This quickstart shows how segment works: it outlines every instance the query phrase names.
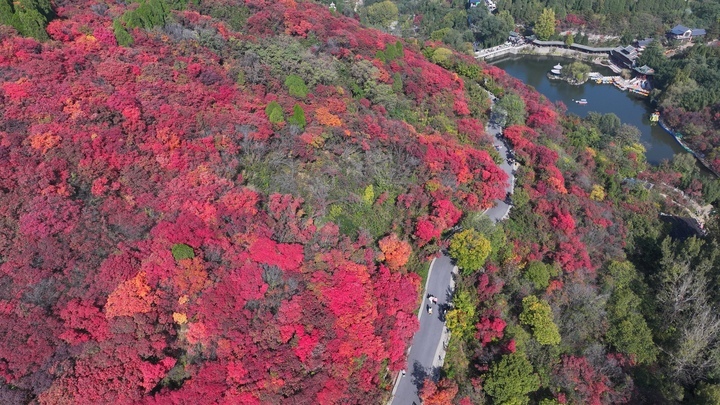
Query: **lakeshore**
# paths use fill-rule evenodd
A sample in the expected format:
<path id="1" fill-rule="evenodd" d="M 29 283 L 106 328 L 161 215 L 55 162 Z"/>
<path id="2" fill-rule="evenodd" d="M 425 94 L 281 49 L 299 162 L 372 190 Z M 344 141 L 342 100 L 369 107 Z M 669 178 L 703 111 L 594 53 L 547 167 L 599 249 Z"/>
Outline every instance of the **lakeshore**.
<path id="1" fill-rule="evenodd" d="M 584 52 L 576 49 L 568 49 L 557 46 L 539 46 L 533 43 L 526 43 L 517 45 L 504 44 L 496 47 L 485 49 L 475 52 L 475 58 L 484 60 L 489 62 L 502 57 L 510 55 L 534 55 L 570 57 L 582 61 L 608 67 L 609 61 L 609 54 Z"/>
<path id="2" fill-rule="evenodd" d="M 622 122 L 637 127 L 641 133 L 641 142 L 646 149 L 646 156 L 649 163 L 656 165 L 665 160 L 672 160 L 673 156 L 679 153 L 685 153 L 684 149 L 658 125 L 651 125 L 649 118 L 653 111 L 646 98 L 638 97 L 627 92 L 622 92 L 613 86 L 590 80 L 582 86 L 571 85 L 564 81 L 547 80 L 546 73 L 557 64 L 565 65 L 572 62 L 572 58 L 549 55 L 510 55 L 490 62 L 512 76 L 535 88 L 552 102 L 562 102 L 570 113 L 583 117 L 594 111 L 602 114 L 615 113 Z M 592 69 L 607 77 L 612 77 L 615 73 L 606 66 L 597 66 Z M 580 104 L 573 101 L 586 99 L 588 104 Z"/>
<path id="3" fill-rule="evenodd" d="M 682 139 L 683 135 L 674 131 L 666 125 L 662 119 L 658 119 L 658 124 L 659 126 L 673 137 L 679 145 L 689 153 L 691 153 L 701 164 L 706 169 L 717 177 L 720 177 L 720 173 L 713 168 L 710 163 L 706 159 L 704 154 L 695 151 L 686 144 Z"/>
<path id="4" fill-rule="evenodd" d="M 584 117 L 590 110 L 602 113 L 614 113 L 620 117 L 622 122 L 635 126 L 641 131 L 643 144 L 647 151 L 647 161 L 655 166 L 663 160 L 671 160 L 676 153 L 692 153 L 704 172 L 720 177 L 720 175 L 699 152 L 694 151 L 665 124 L 656 125 L 648 119 L 654 110 L 647 101 L 646 94 L 631 90 L 623 97 L 616 90 L 602 84 L 612 84 L 624 93 L 630 89 L 636 89 L 639 84 L 631 79 L 624 82 L 618 79 L 627 80 L 615 75 L 616 71 L 609 66 L 609 57 L 595 54 L 585 54 L 570 49 L 547 47 L 535 47 L 529 44 L 524 44 L 513 51 L 503 48 L 505 58 L 501 57 L 494 53 L 489 63 L 500 67 L 513 76 L 532 86 L 553 101 L 561 101 L 567 106 L 568 111 Z M 567 63 L 567 59 L 579 60 L 601 66 L 600 70 L 607 68 L 606 72 L 596 72 L 595 80 L 588 80 L 583 86 L 575 86 L 561 80 L 549 80 L 546 74 L 554 63 Z M 573 101 L 584 98 L 588 100 L 588 105 L 580 105 Z M 599 92 L 595 89 L 603 87 L 609 90 Z"/>
<path id="5" fill-rule="evenodd" d="M 593 47 L 576 44 L 567 45 L 559 41 L 544 41 L 534 40 L 530 42 L 515 44 L 505 44 L 474 53 L 476 58 L 489 61 L 510 55 L 528 55 L 565 57 L 607 68 L 616 74 L 622 73 L 622 69 L 611 61 L 609 54 L 615 48 L 605 47 Z M 604 76 L 597 72 L 591 72 L 589 79 L 595 81 L 599 84 L 604 83 L 614 84 L 618 89 L 647 97 L 649 93 L 645 81 L 636 78 L 630 79 L 625 79 L 620 76 Z M 584 84 L 587 80 L 580 82 L 570 83 L 577 85 Z M 559 79 L 549 75 L 548 78 L 552 80 Z"/>

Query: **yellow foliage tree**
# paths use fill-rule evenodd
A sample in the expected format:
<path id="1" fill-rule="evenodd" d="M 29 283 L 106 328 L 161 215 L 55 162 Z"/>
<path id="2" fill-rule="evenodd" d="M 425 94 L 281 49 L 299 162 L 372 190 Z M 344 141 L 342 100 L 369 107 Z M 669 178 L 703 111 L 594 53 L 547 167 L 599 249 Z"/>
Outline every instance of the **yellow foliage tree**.
<path id="1" fill-rule="evenodd" d="M 485 262 L 492 249 L 490 241 L 482 235 L 473 229 L 469 229 L 454 235 L 450 243 L 449 252 L 452 257 L 456 259 L 458 267 L 469 272 L 479 269 Z"/>
<path id="2" fill-rule="evenodd" d="M 538 38 L 539 39 L 544 41 L 549 39 L 555 32 L 556 19 L 554 10 L 550 8 L 545 8 L 542 12 L 535 24 L 534 30 Z"/>
<path id="3" fill-rule="evenodd" d="M 605 192 L 604 188 L 600 185 L 592 185 L 592 189 L 590 195 L 590 199 L 597 201 L 603 201 L 605 197 Z"/>
<path id="4" fill-rule="evenodd" d="M 462 290 L 457 293 L 453 300 L 454 309 L 447 312 L 446 317 L 446 323 L 453 336 L 461 340 L 471 336 L 475 329 L 475 325 L 477 321 L 476 312 L 477 303 L 471 297 L 467 291 Z"/>
<path id="5" fill-rule="evenodd" d="M 523 310 L 519 317 L 522 324 L 531 326 L 535 339 L 542 345 L 556 345 L 560 343 L 561 339 L 557 325 L 554 323 L 552 311 L 547 301 L 538 299 L 535 295 L 531 295 L 526 297 L 522 300 Z"/>
<path id="6" fill-rule="evenodd" d="M 363 200 L 366 204 L 370 205 L 374 202 L 375 198 L 374 188 L 372 184 L 370 184 L 364 189 Z"/>
<path id="7" fill-rule="evenodd" d="M 185 313 L 181 313 L 175 312 L 173 314 L 173 318 L 174 322 L 180 325 L 187 323 L 187 317 Z"/>

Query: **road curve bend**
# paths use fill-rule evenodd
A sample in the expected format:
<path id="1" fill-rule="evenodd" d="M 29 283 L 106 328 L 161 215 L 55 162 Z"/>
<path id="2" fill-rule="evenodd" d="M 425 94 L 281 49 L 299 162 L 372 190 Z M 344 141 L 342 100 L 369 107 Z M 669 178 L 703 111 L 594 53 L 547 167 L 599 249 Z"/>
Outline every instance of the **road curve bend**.
<path id="1" fill-rule="evenodd" d="M 430 378 L 437 381 L 439 377 L 439 373 L 444 361 L 445 353 L 450 336 L 445 324 L 443 310 L 451 302 L 454 289 L 454 276 L 457 272 L 457 268 L 452 262 L 451 258 L 443 253 L 440 257 L 434 260 L 431 264 L 423 294 L 419 317 L 420 327 L 413 337 L 412 344 L 409 350 L 406 368 L 397 377 L 389 404 L 394 405 L 420 405 L 419 392 L 425 379 Z M 512 194 L 515 182 L 513 166 L 509 161 L 508 146 L 503 140 L 501 127 L 490 122 L 486 126 L 486 132 L 492 136 L 494 145 L 502 158 L 501 168 L 508 176 L 508 182 L 506 188 L 507 193 Z M 496 200 L 496 205 L 485 211 L 486 215 L 496 223 L 504 219 L 508 216 L 511 205 L 510 201 Z M 430 294 L 437 298 L 437 304 L 432 306 L 428 298 Z M 493 107 L 496 100 L 494 96 L 490 95 Z M 433 309 L 432 315 L 427 311 L 430 305 Z"/>

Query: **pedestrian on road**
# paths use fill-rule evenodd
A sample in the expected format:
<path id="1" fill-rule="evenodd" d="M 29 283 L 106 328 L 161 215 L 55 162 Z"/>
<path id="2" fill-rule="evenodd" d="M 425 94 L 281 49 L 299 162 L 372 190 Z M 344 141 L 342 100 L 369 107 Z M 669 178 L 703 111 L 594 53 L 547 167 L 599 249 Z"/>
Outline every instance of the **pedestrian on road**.
<path id="1" fill-rule="evenodd" d="M 436 297 L 434 296 L 432 296 L 431 299 L 430 299 L 433 304 L 437 304 L 438 301 Z"/>
<path id="2" fill-rule="evenodd" d="M 428 305 L 428 314 L 432 314 L 432 307 Z"/>

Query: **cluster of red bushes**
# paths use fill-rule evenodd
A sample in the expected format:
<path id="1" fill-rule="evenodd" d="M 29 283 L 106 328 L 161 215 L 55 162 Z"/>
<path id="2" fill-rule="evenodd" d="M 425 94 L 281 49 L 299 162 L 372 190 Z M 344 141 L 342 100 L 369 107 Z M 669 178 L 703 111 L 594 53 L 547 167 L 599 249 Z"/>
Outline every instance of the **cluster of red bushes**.
<path id="1" fill-rule="evenodd" d="M 288 95 L 279 77 L 262 84 L 236 84 L 237 67 L 224 51 L 223 41 L 252 41 L 281 34 L 318 40 L 315 52 L 329 52 L 344 61 L 370 60 L 377 69 L 377 82 L 392 83 L 391 74 L 400 73 L 409 99 L 427 105 L 430 113 L 465 119 L 462 130 L 482 139 L 481 123 L 469 118 L 462 79 L 425 60 L 421 53 L 407 48 L 403 57 L 385 64 L 373 56 L 396 38 L 361 28 L 355 20 L 334 17 L 322 6 L 291 1 L 251 3 L 246 33 L 240 34 L 195 11 L 176 12 L 174 18 L 186 27 L 199 27 L 213 36 L 220 50 L 210 50 L 194 41 L 178 41 L 166 35 L 135 30 L 133 47 L 118 47 L 112 32 L 112 19 L 125 11 L 124 6 L 98 7 L 60 4 L 57 18 L 47 29 L 53 41 L 41 43 L 2 31 L 0 55 L 0 212 L 0 403 L 14 403 L 35 399 L 42 403 L 183 402 L 279 403 L 290 399 L 297 403 L 378 402 L 390 380 L 389 372 L 404 368 L 404 351 L 417 326 L 415 315 L 419 277 L 404 270 L 410 252 L 407 240 L 417 239 L 416 247 L 438 239 L 442 231 L 458 222 L 462 209 L 483 209 L 502 194 L 506 177 L 487 153 L 430 130 L 389 119 L 383 105 L 350 98 L 350 91 L 333 84 L 316 86 L 303 101 Z M 249 152 L 247 142 L 269 143 L 292 135 L 285 125 L 271 124 L 264 110 L 274 100 L 287 112 L 297 103 L 304 109 L 308 125 L 295 137 L 295 158 L 310 163 L 326 155 L 321 140 L 329 134 L 364 149 L 398 147 L 419 160 L 418 183 L 398 196 L 397 205 L 405 212 L 380 246 L 364 232 L 354 239 L 341 234 L 336 224 L 308 214 L 302 198 L 286 194 L 263 194 L 245 181 L 237 156 Z"/>

